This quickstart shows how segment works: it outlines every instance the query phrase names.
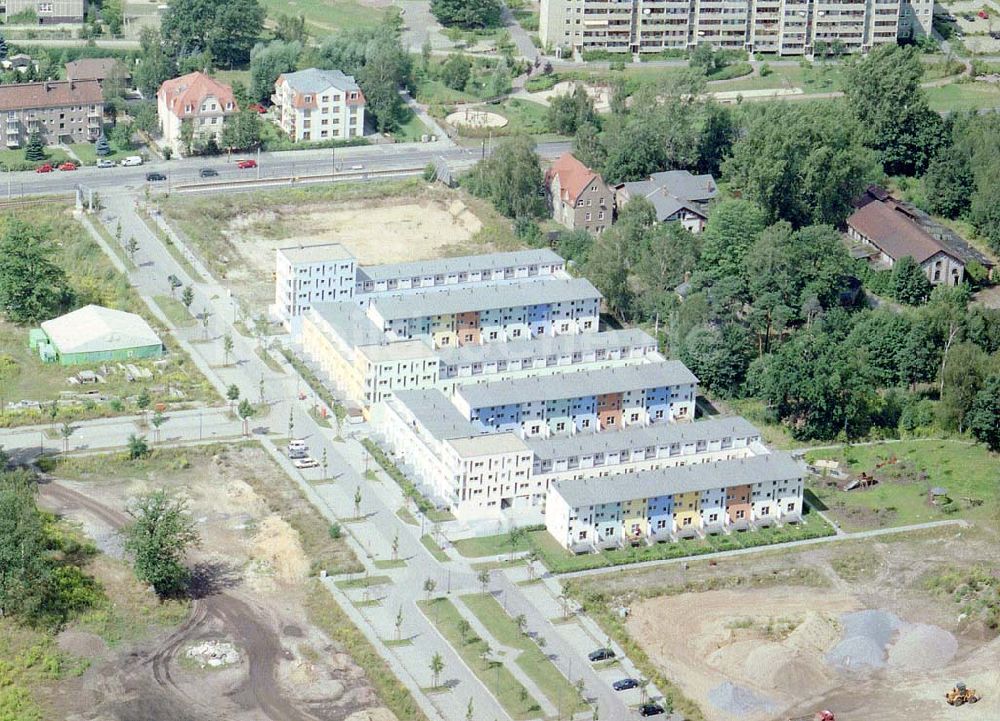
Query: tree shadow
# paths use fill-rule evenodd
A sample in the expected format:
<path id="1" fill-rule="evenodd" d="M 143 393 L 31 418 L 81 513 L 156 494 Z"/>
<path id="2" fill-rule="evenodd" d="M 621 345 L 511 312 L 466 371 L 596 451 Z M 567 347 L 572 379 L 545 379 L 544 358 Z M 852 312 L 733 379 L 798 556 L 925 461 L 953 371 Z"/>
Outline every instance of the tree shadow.
<path id="1" fill-rule="evenodd" d="M 194 599 L 204 599 L 236 586 L 241 581 L 241 577 L 234 565 L 222 561 L 213 560 L 197 562 L 192 569 L 188 585 L 188 595 Z"/>

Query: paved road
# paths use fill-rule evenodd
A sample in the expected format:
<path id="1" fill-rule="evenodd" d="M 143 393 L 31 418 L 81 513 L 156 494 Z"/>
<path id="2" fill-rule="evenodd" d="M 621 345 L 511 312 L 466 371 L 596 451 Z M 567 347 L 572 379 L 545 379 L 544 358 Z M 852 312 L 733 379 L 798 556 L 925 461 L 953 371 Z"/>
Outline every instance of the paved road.
<path id="1" fill-rule="evenodd" d="M 442 159 L 458 168 L 469 167 L 480 158 L 480 148 L 457 147 L 449 141 L 438 141 L 434 143 L 416 143 L 362 146 L 329 150 L 286 151 L 249 156 L 239 155 L 210 158 L 189 158 L 153 162 L 137 167 L 118 167 L 106 169 L 84 167 L 72 172 L 56 171 L 45 175 L 31 172 L 0 173 L 0 198 L 48 194 L 70 193 L 80 186 L 98 191 L 103 197 L 109 193 L 138 193 L 145 189 L 168 191 L 179 184 L 205 184 L 207 188 L 214 182 L 331 174 L 336 164 L 336 172 L 356 178 L 358 172 L 422 168 L 431 162 Z M 539 143 L 537 151 L 542 158 L 552 159 L 571 148 L 570 142 Z M 239 170 L 234 161 L 245 157 L 259 157 L 259 168 Z M 155 171 L 167 175 L 167 181 L 146 183 L 146 173 Z M 217 177 L 203 179 L 198 176 L 201 168 L 210 168 L 219 172 Z M 229 186 L 221 192 L 234 190 Z"/>

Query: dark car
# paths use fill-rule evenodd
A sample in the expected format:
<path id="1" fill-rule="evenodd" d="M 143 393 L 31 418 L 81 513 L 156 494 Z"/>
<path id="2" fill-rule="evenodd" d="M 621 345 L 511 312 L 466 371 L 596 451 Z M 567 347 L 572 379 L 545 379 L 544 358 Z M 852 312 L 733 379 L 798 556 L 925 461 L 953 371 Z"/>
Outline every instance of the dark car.
<path id="1" fill-rule="evenodd" d="M 614 659 L 615 655 L 614 651 L 608 648 L 601 648 L 592 652 L 588 655 L 588 659 L 592 662 L 596 662 Z"/>
<path id="2" fill-rule="evenodd" d="M 199 174 L 201 178 L 216 177 L 220 174 L 215 169 L 209 168 L 204 168 L 199 170 Z"/>
<path id="3" fill-rule="evenodd" d="M 612 686 L 615 691 L 622 691 L 632 689 L 638 687 L 638 680 L 631 678 L 624 678 L 613 683 Z"/>
<path id="4" fill-rule="evenodd" d="M 154 182 L 165 181 L 167 177 L 163 174 L 158 172 L 151 172 L 146 174 L 146 182 Z"/>
<path id="5" fill-rule="evenodd" d="M 654 703 L 648 703 L 641 706 L 639 711 L 640 716 L 645 717 L 660 715 L 664 713 L 664 708 Z"/>

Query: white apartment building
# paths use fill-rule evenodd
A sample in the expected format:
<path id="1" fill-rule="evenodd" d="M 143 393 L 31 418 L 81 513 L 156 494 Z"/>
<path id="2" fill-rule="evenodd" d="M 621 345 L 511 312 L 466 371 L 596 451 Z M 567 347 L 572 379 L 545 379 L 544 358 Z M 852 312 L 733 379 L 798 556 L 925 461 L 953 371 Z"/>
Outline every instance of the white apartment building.
<path id="1" fill-rule="evenodd" d="M 287 247 L 276 249 L 275 282 L 275 302 L 270 311 L 293 335 L 301 331 L 301 318 L 316 302 L 350 301 L 353 296 L 357 267 L 355 258 L 340 244 L 325 244 L 321 245 Z"/>
<path id="2" fill-rule="evenodd" d="M 354 78 L 336 70 L 309 69 L 280 75 L 276 82 L 272 101 L 277 111 L 277 123 L 284 133 L 294 141 L 317 141 L 354 138 L 364 136 L 365 100 L 363 93 Z"/>
<path id="3" fill-rule="evenodd" d="M 541 0 L 540 35 L 543 45 L 566 54 L 591 51 L 619 52 L 625 54 L 691 49 L 703 42 L 720 48 L 786 55 L 812 55 L 816 49 L 836 44 L 848 52 L 866 52 L 876 45 L 896 42 L 897 38 L 930 32 L 934 0 L 714 0 Z"/>

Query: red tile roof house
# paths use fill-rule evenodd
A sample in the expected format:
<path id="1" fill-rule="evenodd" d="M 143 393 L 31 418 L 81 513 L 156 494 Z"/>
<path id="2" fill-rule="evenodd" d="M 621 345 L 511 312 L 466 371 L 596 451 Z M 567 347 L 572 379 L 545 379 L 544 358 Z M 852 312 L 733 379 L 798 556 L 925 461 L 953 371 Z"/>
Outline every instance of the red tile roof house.
<path id="1" fill-rule="evenodd" d="M 583 164 L 569 152 L 561 156 L 546 173 L 545 180 L 554 220 L 572 230 L 583 229 L 594 235 L 599 234 L 611 226 L 613 221 L 614 195 L 612 190 L 597 173 Z"/>
<path id="2" fill-rule="evenodd" d="M 847 233 L 850 238 L 875 249 L 868 257 L 877 265 L 890 269 L 897 261 L 906 256 L 912 257 L 925 273 L 932 284 L 959 285 L 964 278 L 965 262 L 961 254 L 927 231 L 918 221 L 911 210 L 880 188 L 874 187 L 867 190 L 858 203 L 859 207 L 847 220 Z"/>
<path id="3" fill-rule="evenodd" d="M 97 81 L 51 81 L 45 82 L 0 85 L 0 111 L 4 117 L 4 147 L 10 149 L 25 146 L 33 130 L 38 130 L 44 143 L 51 144 L 61 142 L 78 143 L 97 140 L 101 134 L 104 105 L 102 89 Z"/>
<path id="4" fill-rule="evenodd" d="M 194 126 L 194 137 L 205 141 L 212 135 L 219 141 L 226 118 L 239 111 L 231 87 L 200 72 L 193 72 L 186 75 L 164 82 L 157 93 L 157 108 L 163 138 L 160 145 L 171 147 L 175 153 L 187 152 L 181 140 L 181 125 L 189 120 Z"/>

